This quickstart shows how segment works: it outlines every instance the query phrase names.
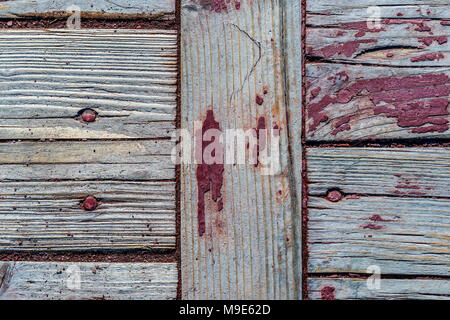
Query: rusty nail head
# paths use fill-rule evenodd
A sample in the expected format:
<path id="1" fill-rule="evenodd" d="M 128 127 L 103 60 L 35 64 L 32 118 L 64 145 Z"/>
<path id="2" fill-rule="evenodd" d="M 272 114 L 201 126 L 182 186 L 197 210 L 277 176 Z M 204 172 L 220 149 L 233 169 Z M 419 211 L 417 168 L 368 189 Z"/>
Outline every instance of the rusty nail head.
<path id="1" fill-rule="evenodd" d="M 336 202 L 340 201 L 343 197 L 342 193 L 340 191 L 336 190 L 331 190 L 333 191 L 329 191 L 327 195 L 327 199 L 332 202 Z"/>
<path id="2" fill-rule="evenodd" d="M 88 196 L 83 202 L 83 206 L 85 210 L 90 211 L 95 210 L 98 204 L 96 199 L 94 197 L 90 196 Z"/>
<path id="3" fill-rule="evenodd" d="M 92 122 L 96 120 L 97 114 L 94 110 L 90 109 L 85 109 L 81 115 L 83 121 L 86 122 Z"/>

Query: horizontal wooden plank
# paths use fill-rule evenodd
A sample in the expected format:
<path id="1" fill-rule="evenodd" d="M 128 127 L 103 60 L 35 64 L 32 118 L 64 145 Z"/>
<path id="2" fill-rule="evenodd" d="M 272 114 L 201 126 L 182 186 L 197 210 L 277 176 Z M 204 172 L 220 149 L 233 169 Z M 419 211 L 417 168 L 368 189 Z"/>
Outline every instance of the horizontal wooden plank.
<path id="1" fill-rule="evenodd" d="M 366 300 L 371 299 L 391 300 L 406 299 L 423 299 L 448 300 L 450 297 L 450 281 L 446 280 L 418 279 L 381 279 L 379 290 L 372 290 L 368 288 L 366 279 L 315 279 L 311 278 L 308 280 L 309 294 L 309 298 L 315 300 L 335 298 L 341 300 L 364 299 Z"/>
<path id="2" fill-rule="evenodd" d="M 288 129 L 298 133 L 301 129 L 301 39 L 301 1 L 253 0 L 213 2 L 198 0 L 183 0 L 181 10 L 181 79 L 182 83 L 181 126 L 192 134 L 194 121 L 202 121 L 204 128 L 212 126 L 221 130 L 257 128 L 264 123 L 264 128 L 280 128 L 279 157 L 280 170 L 265 174 L 263 164 L 202 166 L 191 165 L 181 166 L 181 219 L 182 289 L 184 299 L 301 299 L 301 216 L 295 205 L 300 198 L 296 186 L 301 184 L 299 176 L 291 177 Z M 294 144 L 292 157 L 301 155 L 301 144 Z M 287 113 L 297 113 L 288 120 Z M 203 169 L 210 173 L 205 178 Z M 299 142 L 299 136 L 290 141 Z"/>
<path id="3" fill-rule="evenodd" d="M 310 195 L 322 196 L 326 195 L 328 190 L 337 188 L 348 194 L 404 196 L 418 197 L 429 196 L 448 198 L 450 194 L 450 167 L 449 163 L 450 153 L 450 148 L 308 148 L 307 152 L 309 188 Z"/>
<path id="4" fill-rule="evenodd" d="M 84 0 L 78 0 L 73 2 L 69 2 L 65 0 L 41 0 L 37 1 L 21 0 L 11 0 L 0 3 L 0 18 L 7 18 L 42 17 L 66 17 L 72 14 L 72 6 L 76 5 L 80 10 L 83 18 L 118 18 L 141 17 L 168 20 L 175 18 L 175 0 L 148 0 L 144 1 L 136 0 L 117 0 L 113 1 L 107 0 L 98 0 L 94 1 Z"/>
<path id="5" fill-rule="evenodd" d="M 450 66 L 450 44 L 448 40 L 450 33 L 450 15 L 447 1 L 435 1 L 427 2 L 417 1 L 375 2 L 367 0 L 357 4 L 349 1 L 341 1 L 331 4 L 325 0 L 307 2 L 307 15 L 308 27 L 306 35 L 307 51 L 309 55 L 339 62 L 399 66 Z"/>
<path id="6" fill-rule="evenodd" d="M 345 198 L 337 202 L 332 202 L 325 198 L 315 197 L 310 197 L 308 204 L 308 240 L 309 262 L 308 269 L 310 273 L 366 273 L 369 266 L 375 265 L 379 267 L 382 274 L 446 276 L 450 275 L 450 199 L 374 197 L 353 197 Z M 324 176 L 329 172 L 325 171 Z"/>
<path id="7" fill-rule="evenodd" d="M 175 182 L 135 182 L 113 181 L 62 181 L 60 182 L 0 182 L 0 250 L 5 251 L 54 250 L 97 250 L 106 249 L 111 250 L 134 249 L 175 249 Z M 88 195 L 97 198 L 98 206 L 94 211 L 85 211 L 81 204 Z"/>
<path id="8" fill-rule="evenodd" d="M 7 300 L 129 300 L 164 300 L 176 298 L 177 278 L 177 267 L 175 263 L 89 263 L 53 262 L 0 262 L 0 300 Z"/>
<path id="9" fill-rule="evenodd" d="M 0 116 L 3 120 L 0 124 L 0 139 L 112 139 L 168 137 L 175 127 L 177 60 L 177 31 L 169 30 L 27 30 L 0 31 Z M 80 121 L 79 112 L 88 107 L 99 114 L 95 122 L 84 123 Z"/>
<path id="10" fill-rule="evenodd" d="M 139 140 L 135 141 L 78 141 L 68 142 L 64 141 L 42 142 L 10 142 L 0 143 L 0 153 L 2 160 L 0 167 L 0 181 L 38 180 L 90 180 L 94 179 L 103 180 L 166 180 L 175 178 L 175 166 L 171 159 L 171 153 L 174 143 L 169 140 Z"/>
<path id="11" fill-rule="evenodd" d="M 378 67 L 322 63 L 311 63 L 306 66 L 307 88 L 307 118 L 306 123 L 307 137 L 309 141 L 363 140 L 397 138 L 450 138 L 450 114 L 448 107 L 450 100 L 450 71 L 447 67 L 431 68 L 402 68 Z"/>

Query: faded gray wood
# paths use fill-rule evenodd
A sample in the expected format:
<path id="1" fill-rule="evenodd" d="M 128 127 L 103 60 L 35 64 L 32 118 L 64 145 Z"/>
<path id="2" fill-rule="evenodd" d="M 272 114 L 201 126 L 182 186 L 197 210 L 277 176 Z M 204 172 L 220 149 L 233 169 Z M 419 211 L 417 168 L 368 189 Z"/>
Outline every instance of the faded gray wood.
<path id="1" fill-rule="evenodd" d="M 0 251 L 57 250 L 95 250 L 106 249 L 111 250 L 134 249 L 175 249 L 175 182 L 92 181 L 69 181 L 54 182 L 0 182 Z M 95 196 L 99 202 L 97 210 L 89 212 L 84 210 L 81 204 L 87 195 Z"/>
<path id="2" fill-rule="evenodd" d="M 315 300 L 323 299 L 322 290 L 332 291 L 335 298 L 340 300 L 363 299 L 371 299 L 394 300 L 405 299 L 425 299 L 446 300 L 450 299 L 450 281 L 443 280 L 421 279 L 381 279 L 381 286 L 379 290 L 369 290 L 367 284 L 367 279 L 315 279 L 311 278 L 308 280 L 309 294 L 309 298 Z"/>
<path id="3" fill-rule="evenodd" d="M 325 196 L 328 190 L 338 188 L 346 194 L 375 195 L 420 197 L 429 196 L 444 198 L 450 198 L 450 161 L 450 148 L 431 147 L 429 148 L 308 148 L 307 152 L 309 188 L 309 194 L 317 196 Z"/>
<path id="4" fill-rule="evenodd" d="M 177 278 L 177 267 L 175 263 L 89 263 L 67 262 L 0 262 L 0 300 L 104 300 L 164 300 L 176 298 Z M 81 280 L 78 287 L 77 279 Z"/>
<path id="5" fill-rule="evenodd" d="M 301 31 L 301 13 L 300 2 L 271 0 L 255 1 L 231 1 L 225 10 L 217 7 L 217 3 L 208 5 L 198 0 L 184 0 L 181 11 L 182 83 L 181 126 L 192 134 L 194 121 L 204 121 L 208 110 L 212 110 L 221 130 L 256 128 L 259 121 L 265 121 L 267 128 L 280 127 L 280 152 L 281 172 L 274 175 L 263 175 L 261 165 L 224 165 L 223 184 L 219 187 L 223 209 L 219 210 L 210 192 L 205 192 L 205 233 L 201 235 L 198 222 L 199 206 L 199 189 L 196 174 L 197 165 L 182 165 L 181 170 L 181 225 L 182 281 L 183 299 L 301 299 L 301 224 L 299 203 L 300 197 L 300 173 L 291 176 L 292 164 L 296 165 L 301 161 L 300 138 L 288 135 L 288 126 L 294 136 L 301 132 L 301 90 L 299 86 L 301 82 L 301 42 L 298 37 Z M 296 141 L 292 157 L 298 157 L 291 162 L 287 145 Z M 287 121 L 286 113 L 297 115 Z"/>
<path id="6" fill-rule="evenodd" d="M 37 31 L 33 30 L 9 30 L 0 32 L 0 119 L 0 139 L 113 139 L 169 137 L 175 128 L 176 102 L 177 53 L 176 31 L 154 30 L 78 30 L 74 31 L 64 30 Z M 79 111 L 89 107 L 98 113 L 97 121 L 90 123 L 82 123 L 76 119 Z"/>
<path id="7" fill-rule="evenodd" d="M 174 143 L 169 140 L 137 140 L 135 141 L 77 141 L 67 142 L 63 141 L 47 142 L 10 142 L 0 143 L 0 153 L 2 160 L 0 167 L 0 181 L 12 181 L 29 180 L 33 181 L 58 180 L 150 180 L 175 180 L 175 165 L 171 160 L 171 153 Z"/>
<path id="8" fill-rule="evenodd" d="M 434 276 L 450 276 L 450 199 L 422 198 L 405 198 L 372 196 L 346 197 L 338 202 L 331 202 L 325 198 L 315 197 L 309 197 L 308 208 L 308 242 L 309 260 L 308 269 L 310 273 L 367 273 L 367 268 L 374 265 L 378 266 L 383 274 Z M 325 171 L 324 175 L 330 172 Z"/>
<path id="9" fill-rule="evenodd" d="M 307 12 L 306 53 L 310 59 L 317 59 L 306 64 L 307 102 L 307 139 L 311 141 L 355 140 L 427 138 L 448 138 L 450 130 L 450 114 L 448 110 L 450 91 L 450 79 L 448 69 L 450 65 L 450 30 L 448 1 L 425 2 L 412 0 L 391 2 L 387 1 L 362 1 L 357 4 L 346 0 L 331 4 L 327 0 L 307 1 Z M 378 14 L 377 9 L 380 15 L 378 22 L 373 18 Z"/>
<path id="10" fill-rule="evenodd" d="M 65 0 L 40 0 L 36 1 L 28 0 L 10 0 L 0 3 L 0 17 L 5 18 L 45 17 L 66 17 L 71 15 L 73 8 L 70 6 L 76 6 L 80 9 L 82 17 L 89 18 L 110 18 L 115 19 L 119 18 L 142 17 L 156 19 L 171 20 L 175 18 L 175 0 L 147 0 L 143 1 L 139 0 L 98 0 L 94 1 L 84 0 L 69 1 Z"/>

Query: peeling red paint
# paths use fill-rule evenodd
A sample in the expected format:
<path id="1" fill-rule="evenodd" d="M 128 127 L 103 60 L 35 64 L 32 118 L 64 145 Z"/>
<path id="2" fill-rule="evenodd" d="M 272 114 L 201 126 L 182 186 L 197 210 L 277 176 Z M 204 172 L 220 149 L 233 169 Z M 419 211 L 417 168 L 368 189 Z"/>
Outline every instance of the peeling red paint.
<path id="1" fill-rule="evenodd" d="M 215 142 L 214 141 L 202 141 L 201 156 L 201 164 L 197 165 L 196 173 L 198 193 L 198 232 L 201 237 L 205 232 L 206 228 L 205 223 L 205 194 L 211 190 L 211 199 L 217 203 L 217 210 L 220 211 L 223 209 L 223 204 L 221 191 L 223 184 L 223 178 L 224 166 L 222 160 L 222 164 L 206 164 L 204 160 L 204 152 L 207 146 Z M 206 118 L 203 123 L 202 130 L 202 137 L 207 130 L 212 129 L 220 130 L 220 125 L 214 118 L 214 114 L 212 110 L 208 110 Z"/>
<path id="2" fill-rule="evenodd" d="M 375 115 L 384 114 L 388 117 L 398 118 L 398 126 L 403 127 L 410 127 L 412 132 L 418 133 L 429 132 L 443 132 L 449 129 L 449 120 L 445 117 L 449 115 L 447 108 L 449 101 L 447 97 L 450 93 L 450 86 L 446 85 L 450 82 L 450 78 L 445 74 L 436 74 L 414 75 L 402 77 L 389 77 L 374 79 L 369 79 L 359 80 L 341 89 L 334 96 L 328 95 L 323 96 L 321 100 L 315 103 L 310 103 L 308 107 L 308 118 L 313 120 L 308 129 L 309 132 L 314 131 L 320 123 L 328 121 L 328 115 L 323 111 L 327 106 L 337 103 L 348 103 L 355 97 L 359 95 L 363 92 L 368 95 L 375 107 L 374 112 Z M 434 98 L 434 99 L 411 102 L 411 100 L 425 99 L 423 98 Z M 383 106 L 377 106 L 382 103 L 386 103 Z"/>
<path id="3" fill-rule="evenodd" d="M 428 53 L 430 54 L 426 54 L 411 58 L 411 62 L 417 62 L 430 61 L 439 60 L 444 58 L 444 55 L 441 53 Z"/>
<path id="4" fill-rule="evenodd" d="M 204 6 L 209 6 L 210 10 L 219 13 L 224 12 L 228 12 L 228 4 L 233 3 L 235 9 L 238 10 L 241 8 L 241 1 L 235 0 L 202 0 L 201 3 Z"/>
<path id="5" fill-rule="evenodd" d="M 424 23 L 431 21 L 428 19 L 384 19 L 380 21 L 381 25 L 387 26 L 397 24 L 409 24 L 415 26 L 415 31 L 424 32 L 431 32 L 431 28 Z M 381 32 L 386 31 L 386 27 L 374 28 L 369 28 L 367 22 L 354 22 L 350 23 L 343 23 L 342 25 L 344 28 L 358 31 L 355 35 L 357 37 L 362 37 L 369 33 L 377 33 Z M 396 15 L 400 16 L 403 14 L 399 13 Z"/>
<path id="6" fill-rule="evenodd" d="M 374 224 L 373 223 L 369 223 L 361 227 L 364 229 L 378 230 L 383 228 L 383 226 Z"/>
<path id="7" fill-rule="evenodd" d="M 374 43 L 379 42 L 375 39 L 366 39 L 364 40 L 356 40 L 334 45 L 331 45 L 321 48 L 321 52 L 324 57 L 325 58 L 329 58 L 335 55 L 344 55 L 347 57 L 351 57 L 359 48 L 361 44 L 366 43 Z"/>
<path id="8" fill-rule="evenodd" d="M 337 135 L 340 132 L 347 131 L 351 129 L 349 123 L 351 119 L 350 116 L 345 116 L 345 117 L 341 119 L 335 124 L 335 128 L 332 133 L 333 135 Z"/>
<path id="9" fill-rule="evenodd" d="M 321 289 L 321 299 L 324 300 L 336 300 L 335 295 L 334 297 L 335 292 L 335 288 L 332 286 L 326 286 Z"/>
<path id="10" fill-rule="evenodd" d="M 361 37 L 365 35 L 367 34 L 365 33 L 378 33 L 383 31 L 387 31 L 383 28 L 369 28 L 367 22 L 354 22 L 350 23 L 346 23 L 342 24 L 346 29 L 356 30 L 359 31 L 354 35 L 357 37 Z"/>
<path id="11" fill-rule="evenodd" d="M 418 41 L 423 43 L 428 46 L 429 46 L 435 41 L 440 45 L 441 45 L 448 42 L 448 38 L 445 36 L 432 36 L 428 37 L 424 37 L 420 38 L 419 39 Z"/>
<path id="12" fill-rule="evenodd" d="M 313 100 L 316 96 L 317 97 L 321 90 L 321 87 L 318 87 L 312 90 L 311 91 L 311 96 Z"/>
<path id="13" fill-rule="evenodd" d="M 381 222 L 391 222 L 392 220 L 382 218 L 380 215 L 376 214 L 375 214 L 370 217 L 369 216 L 369 220 Z"/>

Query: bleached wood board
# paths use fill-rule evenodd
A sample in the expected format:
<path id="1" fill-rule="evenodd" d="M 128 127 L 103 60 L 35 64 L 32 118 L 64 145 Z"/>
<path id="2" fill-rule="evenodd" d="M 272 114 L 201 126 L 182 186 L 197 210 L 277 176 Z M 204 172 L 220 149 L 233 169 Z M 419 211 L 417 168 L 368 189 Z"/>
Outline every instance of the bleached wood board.
<path id="1" fill-rule="evenodd" d="M 255 128 L 260 119 L 265 119 L 267 128 L 280 127 L 280 151 L 281 173 L 274 175 L 261 175 L 261 166 L 247 165 L 225 165 L 220 191 L 224 209 L 219 210 L 209 191 L 205 193 L 206 231 L 200 236 L 198 218 L 199 207 L 198 190 L 195 165 L 182 165 L 181 170 L 181 225 L 182 281 L 183 299 L 301 299 L 301 224 L 300 209 L 297 204 L 300 198 L 299 175 L 293 176 L 292 163 L 299 163 L 300 159 L 291 162 L 288 150 L 289 140 L 287 126 L 294 125 L 289 130 L 299 135 L 301 131 L 301 95 L 293 96 L 302 90 L 298 86 L 301 81 L 301 55 L 285 59 L 287 55 L 300 52 L 301 41 L 285 43 L 286 39 L 295 39 L 301 33 L 301 13 L 300 2 L 271 0 L 253 1 L 230 1 L 227 10 L 204 4 L 201 0 L 182 1 L 181 18 L 182 80 L 181 126 L 192 134 L 194 121 L 204 121 L 208 110 L 212 110 L 221 130 Z M 287 121 L 286 113 L 299 113 Z M 292 152 L 293 158 L 302 153 L 297 150 Z M 289 141 L 299 141 L 299 136 Z M 302 147 L 298 143 L 293 149 Z"/>
<path id="2" fill-rule="evenodd" d="M 434 276 L 450 276 L 450 199 L 381 197 L 377 196 L 346 198 L 338 202 L 331 202 L 325 198 L 315 197 L 309 197 L 308 208 L 308 242 L 309 262 L 308 267 L 309 273 L 366 273 L 369 266 L 375 265 L 379 267 L 382 274 Z"/>
<path id="3" fill-rule="evenodd" d="M 316 196 L 325 196 L 330 189 L 340 189 L 346 194 L 378 195 L 395 196 L 450 198 L 450 161 L 450 149 L 437 147 L 429 148 L 340 148 L 308 148 L 307 152 L 309 188 L 309 194 Z"/>
<path id="4" fill-rule="evenodd" d="M 68 181 L 55 182 L 0 182 L 0 251 L 58 250 L 96 250 L 151 249 L 175 249 L 175 182 L 77 181 Z M 88 196 L 93 196 L 100 202 L 95 211 L 85 211 L 82 207 L 82 202 Z"/>
<path id="5" fill-rule="evenodd" d="M 448 40 L 450 33 L 450 13 L 448 9 L 448 2 L 444 1 L 398 1 L 394 3 L 387 1 L 383 2 L 366 0 L 361 2 L 340 1 L 332 4 L 328 0 L 307 1 L 307 19 L 308 27 L 306 40 L 307 44 L 307 54 L 313 56 L 344 63 L 361 63 L 396 66 L 450 66 L 450 44 Z M 379 25 L 372 27 L 377 10 L 379 10 Z"/>
<path id="6" fill-rule="evenodd" d="M 7 300 L 127 300 L 171 300 L 176 298 L 177 278 L 177 267 L 175 263 L 101 263 L 55 262 L 0 262 L 0 300 Z M 80 280 L 78 288 L 76 280 Z"/>
<path id="7" fill-rule="evenodd" d="M 431 299 L 440 300 L 450 300 L 450 281 L 446 280 L 418 279 L 381 279 L 379 290 L 369 290 L 367 284 L 367 279 L 317 279 L 311 278 L 308 280 L 309 294 L 309 299 L 318 300 L 322 299 L 322 290 L 333 291 L 334 298 L 340 300 L 365 299 L 397 300 L 402 299 L 422 299 L 427 300 Z"/>
<path id="8" fill-rule="evenodd" d="M 0 143 L 0 152 L 2 159 L 0 166 L 0 181 L 17 181 L 80 180 L 175 180 L 175 166 L 171 159 L 171 151 L 174 145 L 170 140 L 137 140 L 135 141 L 74 141 L 68 142 L 64 141 L 44 142 L 10 142 Z"/>
<path id="9" fill-rule="evenodd" d="M 177 36 L 174 30 L 17 30 L 0 31 L 0 139 L 113 139 L 169 137 L 175 128 L 176 102 L 177 54 Z M 86 108 L 91 108 L 99 114 L 96 122 L 82 123 L 75 119 L 80 111 Z"/>
<path id="10" fill-rule="evenodd" d="M 92 1 L 86 0 L 67 1 L 67 0 L 11 0 L 0 3 L 0 18 L 7 18 L 42 17 L 65 17 L 71 15 L 73 9 L 68 8 L 74 5 L 80 8 L 81 16 L 85 18 L 110 18 L 114 19 L 121 18 L 126 18 L 141 17 L 166 20 L 171 20 L 175 18 L 175 0 L 101 0 Z"/>
<path id="11" fill-rule="evenodd" d="M 306 127 L 308 141 L 353 140 L 363 140 L 395 138 L 450 138 L 450 115 L 448 107 L 450 100 L 450 72 L 448 67 L 399 68 L 349 65 L 324 63 L 309 63 L 306 70 L 307 84 L 307 112 Z"/>

